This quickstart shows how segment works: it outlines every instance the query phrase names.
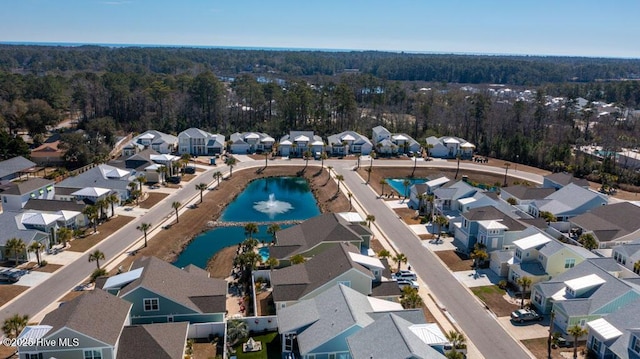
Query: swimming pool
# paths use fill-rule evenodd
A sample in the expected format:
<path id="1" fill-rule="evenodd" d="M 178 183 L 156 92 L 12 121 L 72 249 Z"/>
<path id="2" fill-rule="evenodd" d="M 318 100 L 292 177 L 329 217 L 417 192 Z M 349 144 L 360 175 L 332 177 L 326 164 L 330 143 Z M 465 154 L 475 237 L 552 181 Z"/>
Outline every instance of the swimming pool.
<path id="1" fill-rule="evenodd" d="M 385 179 L 389 186 L 393 188 L 400 196 L 404 196 L 406 188 L 405 189 L 404 181 L 407 180 L 406 178 L 387 178 Z M 428 180 L 424 178 L 414 178 L 409 180 L 410 184 L 409 185 L 409 189 L 413 184 L 420 183 L 426 183 Z M 408 193 L 408 188 L 407 191 Z"/>
<path id="2" fill-rule="evenodd" d="M 262 258 L 262 262 L 264 263 L 268 260 L 269 256 L 269 247 L 267 246 L 263 247 L 261 247 L 258 249 L 258 253 L 261 257 Z"/>

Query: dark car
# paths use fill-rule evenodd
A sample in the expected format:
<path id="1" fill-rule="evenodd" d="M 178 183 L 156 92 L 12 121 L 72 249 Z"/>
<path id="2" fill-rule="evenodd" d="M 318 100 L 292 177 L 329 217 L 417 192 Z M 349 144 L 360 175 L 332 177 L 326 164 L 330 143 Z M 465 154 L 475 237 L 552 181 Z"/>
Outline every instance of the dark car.
<path id="1" fill-rule="evenodd" d="M 542 321 L 543 317 L 534 311 L 533 310 L 525 309 L 520 309 L 511 313 L 511 319 L 515 322 L 522 323 L 526 321 Z"/>
<path id="2" fill-rule="evenodd" d="M 27 273 L 26 272 L 22 270 L 15 271 L 9 270 L 5 270 L 1 272 L 0 273 L 0 282 L 10 283 L 14 283 L 18 282 L 23 275 Z"/>
<path id="3" fill-rule="evenodd" d="M 194 167 L 187 167 L 183 169 L 183 173 L 188 174 L 195 174 L 196 170 L 196 168 Z"/>
<path id="4" fill-rule="evenodd" d="M 172 176 L 167 179 L 167 182 L 174 184 L 179 184 L 181 181 L 181 176 Z"/>

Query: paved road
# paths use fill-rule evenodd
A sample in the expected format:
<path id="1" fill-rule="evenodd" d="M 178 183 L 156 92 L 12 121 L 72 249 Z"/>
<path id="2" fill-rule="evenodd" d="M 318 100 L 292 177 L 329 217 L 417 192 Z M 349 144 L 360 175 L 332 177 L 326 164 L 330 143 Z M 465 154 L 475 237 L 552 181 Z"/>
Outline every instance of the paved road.
<path id="1" fill-rule="evenodd" d="M 485 310 L 467 289 L 455 279 L 448 269 L 443 266 L 433 253 L 424 248 L 413 233 L 395 213 L 385 205 L 354 171 L 344 166 L 336 165 L 333 169 L 344 176 L 344 183 L 366 211 L 376 217 L 375 223 L 396 247 L 401 252 L 406 254 L 413 268 L 448 311 L 485 358 L 498 359 L 526 358 L 530 356 L 509 335 L 490 313 Z"/>

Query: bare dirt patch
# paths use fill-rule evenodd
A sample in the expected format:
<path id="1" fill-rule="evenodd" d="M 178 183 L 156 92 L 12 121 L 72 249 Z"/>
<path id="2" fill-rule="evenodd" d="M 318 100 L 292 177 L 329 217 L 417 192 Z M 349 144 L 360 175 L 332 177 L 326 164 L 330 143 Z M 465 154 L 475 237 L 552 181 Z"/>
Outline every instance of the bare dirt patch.
<path id="1" fill-rule="evenodd" d="M 237 246 L 232 246 L 221 249 L 213 258 L 212 257 L 209 261 L 206 268 L 209 272 L 212 278 L 218 278 L 223 279 L 229 276 L 232 268 L 233 268 L 233 261 L 236 255 Z"/>
<path id="2" fill-rule="evenodd" d="M 93 228 L 88 229 L 89 234 L 83 238 L 78 238 L 74 239 L 70 242 L 70 246 L 66 250 L 83 253 L 124 226 L 135 218 L 132 217 L 119 215 L 110 219 L 106 222 L 98 226 L 98 233 L 92 234 Z"/>
<path id="3" fill-rule="evenodd" d="M 538 338 L 534 339 L 530 339 L 521 341 L 537 359 L 547 359 L 548 348 L 547 345 L 547 338 Z M 571 358 L 573 354 L 573 348 L 561 348 L 553 349 L 552 347 L 551 354 L 551 359 L 562 359 Z M 578 345 L 578 358 L 585 358 L 581 354 L 585 349 L 585 345 Z"/>
<path id="4" fill-rule="evenodd" d="M 438 251 L 434 252 L 447 266 L 451 271 L 467 271 L 472 269 L 473 261 L 462 254 L 452 250 L 446 251 Z"/>
<path id="5" fill-rule="evenodd" d="M 401 217 L 404 222 L 409 225 L 420 224 L 420 217 L 421 216 L 417 215 L 417 211 L 409 208 L 396 208 L 398 209 L 394 209 L 394 210 L 399 217 Z"/>
<path id="6" fill-rule="evenodd" d="M 54 264 L 47 263 L 47 265 L 41 267 L 37 267 L 37 263 L 33 262 L 30 262 L 25 265 L 24 269 L 32 270 L 33 271 L 37 272 L 52 273 L 62 267 L 62 265 Z"/>
<path id="7" fill-rule="evenodd" d="M 216 358 L 216 345 L 212 343 L 208 342 L 193 342 L 193 353 L 191 358 L 196 359 L 201 359 Z"/>
<path id="8" fill-rule="evenodd" d="M 373 239 L 370 243 L 371 249 L 376 253 L 380 252 L 381 250 L 385 249 L 383 245 L 377 239 Z"/>
<path id="9" fill-rule="evenodd" d="M 0 358 L 14 358 L 16 357 L 12 355 L 17 352 L 17 347 L 9 346 L 2 345 L 1 347 L 0 345 Z"/>
<path id="10" fill-rule="evenodd" d="M 182 182 L 188 182 L 192 180 L 192 179 L 196 177 L 194 174 L 183 174 L 181 178 Z"/>
<path id="11" fill-rule="evenodd" d="M 489 286 L 484 286 L 471 288 L 472 292 L 481 299 L 488 309 L 492 311 L 496 316 L 500 317 L 509 316 L 511 312 L 512 312 L 520 307 L 504 299 L 505 291 L 494 285 Z"/>
<path id="12" fill-rule="evenodd" d="M 168 194 L 164 193 L 162 193 L 148 192 L 145 200 L 141 202 L 140 201 L 139 207 L 145 209 L 150 209 L 162 200 L 168 196 Z"/>
<path id="13" fill-rule="evenodd" d="M 22 286 L 14 284 L 5 284 L 0 286 L 0 306 L 2 306 L 20 294 L 30 288 L 26 286 Z"/>

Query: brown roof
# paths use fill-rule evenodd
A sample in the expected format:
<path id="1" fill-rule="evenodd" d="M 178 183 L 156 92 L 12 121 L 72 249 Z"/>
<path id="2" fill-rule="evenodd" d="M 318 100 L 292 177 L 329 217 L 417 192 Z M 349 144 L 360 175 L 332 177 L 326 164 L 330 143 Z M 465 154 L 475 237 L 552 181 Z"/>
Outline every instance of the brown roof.
<path id="1" fill-rule="evenodd" d="M 142 357 L 158 359 L 184 359 L 185 349 L 189 323 L 185 322 L 177 322 L 175 323 L 159 323 L 143 325 L 130 326 L 123 328 L 121 339 L 118 348 L 117 359 L 138 359 Z"/>
<path id="2" fill-rule="evenodd" d="M 43 144 L 36 148 L 32 150 L 30 155 L 33 159 L 33 157 L 50 157 L 56 155 L 61 156 L 65 153 L 59 148 L 60 140 L 52 142 Z"/>
<path id="3" fill-rule="evenodd" d="M 603 242 L 610 241 L 634 232 L 640 230 L 640 223 L 637 218 L 640 218 L 640 207 L 628 202 L 622 202 L 614 204 L 596 207 L 588 212 L 570 219 L 570 221 L 588 231 L 593 231 L 598 241 Z"/>
<path id="4" fill-rule="evenodd" d="M 130 309 L 132 304 L 100 289 L 95 289 L 86 292 L 70 301 L 66 302 L 61 306 L 46 315 L 40 324 L 52 326 L 52 329 L 48 333 L 54 333 L 60 329 L 65 327 L 73 330 L 110 345 L 115 345 L 117 342 L 123 327 L 129 316 Z"/>
<path id="5" fill-rule="evenodd" d="M 155 257 L 143 257 L 133 263 L 131 269 L 144 268 L 140 277 L 127 285 L 120 292 L 118 296 L 122 297 L 140 286 L 146 289 L 200 313 L 216 313 L 225 312 L 226 304 L 227 282 L 221 279 L 212 278 L 199 274 L 189 273 Z"/>
<path id="6" fill-rule="evenodd" d="M 299 225 L 293 226 L 277 232 L 276 237 L 276 245 L 270 248 L 270 255 L 280 259 L 284 259 L 296 253 L 302 253 L 314 247 L 323 242 L 362 242 L 362 237 L 358 232 L 363 231 L 359 227 L 357 232 L 354 226 L 364 227 L 360 225 L 355 225 L 348 222 L 338 214 L 328 213 L 307 220 Z M 279 247 L 287 247 L 286 249 L 278 248 Z"/>
<path id="7" fill-rule="evenodd" d="M 27 201 L 24 207 L 25 210 L 29 209 L 33 210 L 46 211 L 55 211 L 64 210 L 80 212 L 86 207 L 86 204 L 73 201 L 54 200 L 38 199 L 31 199 Z"/>
<path id="8" fill-rule="evenodd" d="M 402 292 L 396 281 L 384 281 L 373 284 L 371 297 L 376 297 L 401 296 Z"/>
<path id="9" fill-rule="evenodd" d="M 349 252 L 358 253 L 357 248 L 351 245 L 343 243 L 338 243 L 331 246 L 313 257 L 304 263 L 283 268 L 273 271 L 271 275 L 271 281 L 273 288 L 273 297 L 275 301 L 284 301 L 297 300 L 338 277 L 351 269 L 356 269 L 373 280 L 373 275 L 369 270 L 351 259 Z"/>

